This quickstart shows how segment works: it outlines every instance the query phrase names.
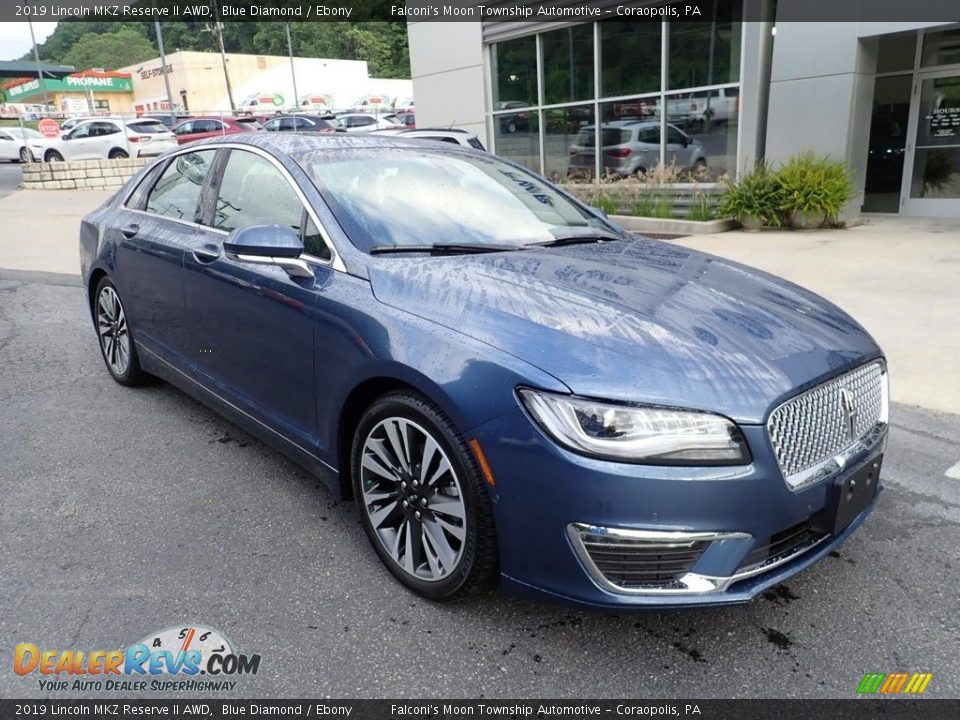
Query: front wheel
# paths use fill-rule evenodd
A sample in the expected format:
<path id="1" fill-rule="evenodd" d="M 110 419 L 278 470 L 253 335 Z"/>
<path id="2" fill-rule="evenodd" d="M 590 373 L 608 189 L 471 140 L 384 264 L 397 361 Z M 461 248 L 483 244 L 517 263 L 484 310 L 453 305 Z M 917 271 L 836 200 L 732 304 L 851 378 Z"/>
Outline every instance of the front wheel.
<path id="1" fill-rule="evenodd" d="M 123 385 L 130 386 L 141 384 L 145 380 L 145 375 L 140 366 L 138 356 L 130 330 L 129 322 L 125 310 L 115 286 L 108 278 L 104 277 L 98 285 L 95 297 L 94 311 L 101 353 L 107 368 L 114 380 Z"/>
<path id="2" fill-rule="evenodd" d="M 32 159 L 29 151 L 26 147 L 22 147 L 19 151 L 19 161 L 22 163 L 29 163 Z"/>
<path id="3" fill-rule="evenodd" d="M 355 495 L 365 530 L 377 553 L 392 574 L 409 589 L 431 600 L 446 600 L 490 585 L 497 575 L 497 554 L 491 507 L 475 457 L 447 417 L 432 402 L 414 392 L 395 392 L 378 399 L 364 414 L 355 433 L 351 456 L 351 473 Z"/>

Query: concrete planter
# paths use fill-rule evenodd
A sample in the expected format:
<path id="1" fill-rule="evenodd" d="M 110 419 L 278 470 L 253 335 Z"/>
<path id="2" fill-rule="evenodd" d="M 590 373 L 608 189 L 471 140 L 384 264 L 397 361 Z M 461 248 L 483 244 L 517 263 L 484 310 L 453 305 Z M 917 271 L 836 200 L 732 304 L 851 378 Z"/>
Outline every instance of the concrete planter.
<path id="1" fill-rule="evenodd" d="M 827 218 L 825 212 L 805 211 L 794 211 L 790 213 L 789 221 L 792 228 L 800 230 L 809 230 L 818 228 L 822 226 Z"/>
<path id="2" fill-rule="evenodd" d="M 617 225 L 633 232 L 673 235 L 702 235 L 719 233 L 734 229 L 737 224 L 731 219 L 719 219 L 707 221 L 696 221 L 683 219 L 638 217 L 634 216 L 610 215 L 609 219 Z"/>

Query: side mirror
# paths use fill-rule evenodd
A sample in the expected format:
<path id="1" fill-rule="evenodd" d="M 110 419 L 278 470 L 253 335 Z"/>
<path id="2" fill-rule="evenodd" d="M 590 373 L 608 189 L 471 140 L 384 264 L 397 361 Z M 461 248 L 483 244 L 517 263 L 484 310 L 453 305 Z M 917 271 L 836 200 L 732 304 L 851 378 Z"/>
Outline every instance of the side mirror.
<path id="1" fill-rule="evenodd" d="M 314 273 L 306 262 L 300 259 L 300 255 L 305 251 L 301 238 L 289 228 L 277 225 L 259 225 L 241 228 L 232 232 L 224 242 L 223 247 L 227 254 L 242 262 L 275 265 L 281 267 L 292 277 L 314 277 Z"/>

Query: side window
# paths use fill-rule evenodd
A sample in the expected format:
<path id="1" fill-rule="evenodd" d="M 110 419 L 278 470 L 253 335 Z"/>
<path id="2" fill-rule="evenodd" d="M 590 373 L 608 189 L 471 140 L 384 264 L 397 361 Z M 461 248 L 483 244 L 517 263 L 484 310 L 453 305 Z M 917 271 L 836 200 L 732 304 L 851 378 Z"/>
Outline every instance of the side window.
<path id="1" fill-rule="evenodd" d="M 100 123 L 96 123 L 97 134 L 101 136 L 105 136 L 120 133 L 120 127 L 112 123 L 106 122 L 102 122 Z"/>
<path id="2" fill-rule="evenodd" d="M 92 124 L 88 123 L 86 124 L 80 125 L 73 129 L 69 134 L 69 139 L 72 140 L 90 137 Z"/>
<path id="3" fill-rule="evenodd" d="M 638 136 L 638 141 L 642 143 L 656 144 L 659 145 L 660 139 L 660 135 L 659 128 L 654 126 L 639 129 Z"/>
<path id="4" fill-rule="evenodd" d="M 305 252 L 310 255 L 325 260 L 330 260 L 330 253 L 329 249 L 325 243 L 319 230 L 308 214 L 304 210 L 304 228 L 302 236 Z"/>
<path id="5" fill-rule="evenodd" d="M 309 128 L 312 126 L 312 123 L 307 120 L 303 118 L 295 118 L 294 121 L 296 129 L 301 130 Z"/>
<path id="6" fill-rule="evenodd" d="M 164 164 L 160 163 L 145 175 L 129 198 L 125 205 L 127 208 L 135 210 L 143 210 L 148 195 Z"/>
<path id="7" fill-rule="evenodd" d="M 303 206 L 298 196 L 287 180 L 271 162 L 251 152 L 233 150 L 230 154 L 220 184 L 213 226 L 228 232 L 240 227 L 275 224 L 289 227 L 300 235 Z"/>
<path id="8" fill-rule="evenodd" d="M 671 126 L 668 126 L 667 140 L 668 144 L 683 144 L 685 137 L 679 130 Z"/>
<path id="9" fill-rule="evenodd" d="M 146 211 L 175 219 L 196 222 L 199 202 L 202 187 L 215 155 L 214 149 L 185 154 L 174 158 L 163 172 L 149 194 L 146 205 Z"/>
<path id="10" fill-rule="evenodd" d="M 176 135 L 184 135 L 189 134 L 194 132 L 193 127 L 194 129 L 195 122 L 190 121 L 177 126 L 174 131 Z"/>
<path id="11" fill-rule="evenodd" d="M 355 125 L 360 126 L 364 126 L 371 125 L 376 123 L 376 119 L 372 117 L 361 117 L 356 119 Z"/>
<path id="12" fill-rule="evenodd" d="M 264 129 L 272 132 L 280 130 L 280 120 L 274 119 L 269 121 L 264 125 Z"/>

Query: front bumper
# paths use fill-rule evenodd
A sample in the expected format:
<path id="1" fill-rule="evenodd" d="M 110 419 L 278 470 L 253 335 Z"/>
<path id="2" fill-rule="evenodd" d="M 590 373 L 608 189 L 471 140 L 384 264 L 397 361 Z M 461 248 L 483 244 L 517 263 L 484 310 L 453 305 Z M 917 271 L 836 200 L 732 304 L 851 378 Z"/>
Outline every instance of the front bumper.
<path id="1" fill-rule="evenodd" d="M 749 466 L 701 468 L 636 465 L 596 460 L 565 451 L 543 435 L 519 408 L 475 430 L 497 481 L 492 493 L 504 583 L 516 591 L 592 607 L 621 609 L 673 606 L 701 606 L 745 602 L 821 559 L 853 533 L 873 508 L 875 501 L 836 535 L 820 532 L 797 535 L 797 544 L 778 547 L 771 541 L 805 525 L 828 505 L 830 484 L 879 461 L 885 448 L 886 430 L 871 446 L 858 448 L 834 477 L 794 492 L 786 486 L 763 426 L 742 427 L 754 457 Z M 674 581 L 658 586 L 641 583 L 628 587 L 610 581 L 609 572 L 599 570 L 584 546 L 584 537 L 593 545 L 610 540 L 614 558 L 619 543 L 642 542 L 641 553 L 651 553 L 656 542 L 667 543 L 689 563 Z M 657 558 L 669 570 L 681 556 Z M 769 557 L 756 559 L 768 547 Z"/>

